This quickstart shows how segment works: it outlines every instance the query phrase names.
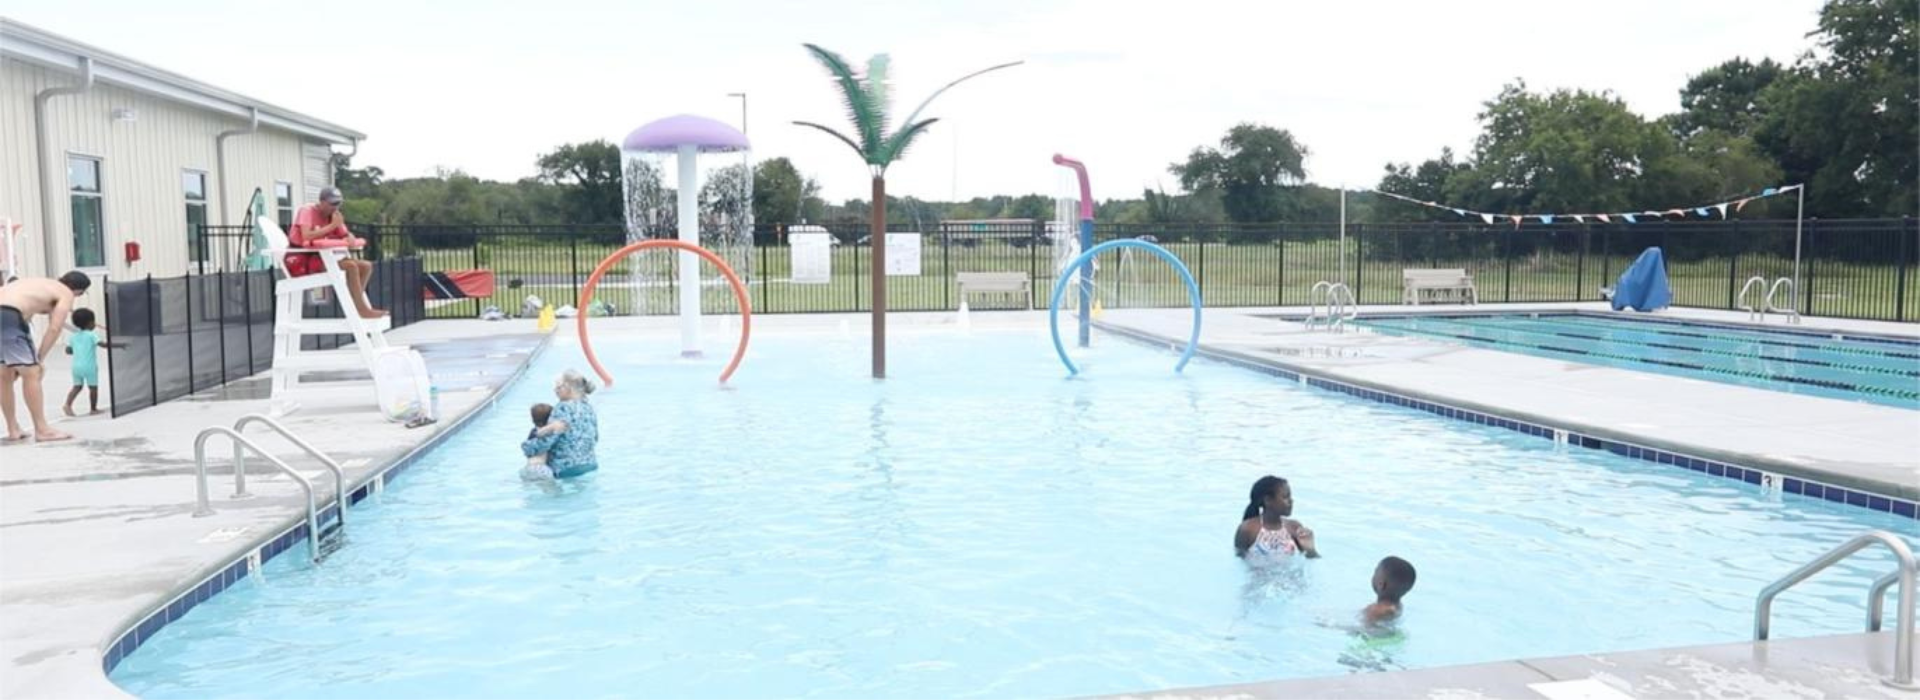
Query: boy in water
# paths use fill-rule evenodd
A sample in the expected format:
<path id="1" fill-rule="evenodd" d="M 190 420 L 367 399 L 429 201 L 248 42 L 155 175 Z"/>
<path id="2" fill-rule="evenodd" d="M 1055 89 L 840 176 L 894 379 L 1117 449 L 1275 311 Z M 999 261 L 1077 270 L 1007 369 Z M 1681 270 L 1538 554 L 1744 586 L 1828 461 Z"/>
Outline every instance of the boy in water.
<path id="1" fill-rule="evenodd" d="M 1360 614 L 1367 628 L 1378 628 L 1397 619 L 1402 611 L 1401 598 L 1410 591 L 1416 581 L 1416 570 L 1410 563 L 1398 557 L 1388 556 L 1379 562 L 1373 575 L 1372 585 L 1377 597 L 1375 602 L 1365 607 Z"/>
<path id="2" fill-rule="evenodd" d="M 548 454 L 543 452 L 529 457 L 521 475 L 525 480 L 550 480 L 554 477 L 551 469 L 547 466 Z M 538 403 L 531 406 L 531 418 L 534 425 L 526 440 L 531 440 L 540 435 L 542 429 L 548 425 L 553 409 L 552 404 Z"/>
<path id="3" fill-rule="evenodd" d="M 74 310 L 71 316 L 71 323 L 77 330 L 68 338 L 66 354 L 73 356 L 71 371 L 73 385 L 66 398 L 63 409 L 65 415 L 71 417 L 76 415 L 72 406 L 84 386 L 88 390 L 90 415 L 101 413 L 98 403 L 99 394 L 98 387 L 98 349 L 109 345 L 99 337 L 107 329 L 96 324 L 96 316 L 92 310 L 83 308 Z"/>

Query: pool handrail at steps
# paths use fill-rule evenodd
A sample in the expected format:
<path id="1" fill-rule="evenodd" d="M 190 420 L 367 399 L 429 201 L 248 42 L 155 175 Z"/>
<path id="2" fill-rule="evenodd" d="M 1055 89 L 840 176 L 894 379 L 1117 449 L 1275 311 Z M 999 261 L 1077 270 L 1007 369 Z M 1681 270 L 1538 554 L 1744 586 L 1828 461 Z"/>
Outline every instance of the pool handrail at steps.
<path id="1" fill-rule="evenodd" d="M 1307 330 L 1311 331 L 1317 323 L 1324 323 L 1328 330 L 1338 332 L 1344 324 L 1357 318 L 1358 314 L 1357 302 L 1351 288 L 1344 283 L 1323 280 L 1316 282 L 1309 290 L 1309 314 L 1303 323 Z M 1320 306 L 1323 299 L 1326 305 L 1326 314 L 1323 318 L 1320 314 Z"/>
<path id="2" fill-rule="evenodd" d="M 1870 588 L 1868 632 L 1878 631 L 1880 622 L 1881 601 L 1887 586 L 1898 580 L 1901 595 L 1897 601 L 1893 676 L 1883 680 L 1887 685 L 1905 690 L 1920 690 L 1913 677 L 1913 644 L 1915 616 L 1915 578 L 1920 569 L 1910 548 L 1898 537 L 1884 530 L 1873 530 L 1857 536 L 1768 585 L 1758 596 L 1755 614 L 1755 641 L 1765 641 L 1769 638 L 1771 603 L 1779 594 L 1861 550 L 1875 544 L 1885 545 L 1898 559 L 1898 568 L 1891 574 L 1875 581 Z"/>
<path id="3" fill-rule="evenodd" d="M 1736 306 L 1739 310 L 1749 312 L 1749 322 L 1765 323 L 1766 302 L 1763 298 L 1756 304 L 1747 302 L 1748 292 L 1765 292 L 1767 282 L 1764 277 L 1756 275 L 1749 278 L 1744 282 L 1736 299 Z"/>
<path id="4" fill-rule="evenodd" d="M 347 505 L 346 478 L 341 465 L 270 417 L 260 414 L 249 414 L 237 420 L 232 427 L 212 426 L 201 431 L 195 438 L 196 487 L 197 501 L 193 517 L 207 517 L 216 513 L 210 506 L 207 482 L 206 442 L 214 436 L 225 435 L 232 441 L 234 458 L 235 492 L 232 497 L 236 499 L 250 497 L 245 481 L 246 451 L 251 450 L 294 479 L 303 489 L 307 502 L 307 534 L 310 558 L 313 563 L 319 563 L 330 550 L 325 546 L 345 533 Z M 333 528 L 323 532 L 320 528 L 318 505 L 312 481 L 281 460 L 241 434 L 246 427 L 254 423 L 264 424 L 309 455 L 319 460 L 335 477 L 337 522 Z"/>
<path id="5" fill-rule="evenodd" d="M 1789 324 L 1796 325 L 1800 324 L 1800 315 L 1794 305 L 1794 301 L 1797 294 L 1797 285 L 1792 278 L 1780 277 L 1769 287 L 1764 302 L 1766 310 L 1773 313 L 1786 314 Z M 1787 306 L 1782 306 L 1775 303 L 1776 294 L 1784 287 L 1788 291 L 1785 298 Z"/>

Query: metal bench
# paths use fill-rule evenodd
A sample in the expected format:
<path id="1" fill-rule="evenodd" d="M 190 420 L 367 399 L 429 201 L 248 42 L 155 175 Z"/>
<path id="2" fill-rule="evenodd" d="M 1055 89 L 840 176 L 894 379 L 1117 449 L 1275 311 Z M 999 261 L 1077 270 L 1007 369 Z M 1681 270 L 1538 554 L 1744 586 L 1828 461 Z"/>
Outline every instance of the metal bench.
<path id="1" fill-rule="evenodd" d="M 981 293 L 1018 294 L 1025 300 L 1027 309 L 1032 309 L 1032 286 L 1030 278 L 1026 273 L 1014 272 L 958 272 L 956 276 L 963 302 L 972 294 Z"/>
<path id="2" fill-rule="evenodd" d="M 1403 274 L 1403 304 L 1418 305 L 1424 302 L 1431 301 L 1477 304 L 1477 295 L 1472 276 L 1463 269 L 1404 269 Z"/>

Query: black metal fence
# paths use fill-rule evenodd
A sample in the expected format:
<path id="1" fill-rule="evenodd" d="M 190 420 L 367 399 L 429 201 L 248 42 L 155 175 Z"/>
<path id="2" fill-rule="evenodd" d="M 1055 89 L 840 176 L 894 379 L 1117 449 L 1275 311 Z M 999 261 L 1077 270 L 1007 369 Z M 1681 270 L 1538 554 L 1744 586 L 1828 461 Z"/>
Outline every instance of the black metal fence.
<path id="1" fill-rule="evenodd" d="M 1677 305 L 1734 309 L 1742 283 L 1756 275 L 1770 280 L 1794 276 L 1794 221 L 1730 221 L 1578 225 L 1348 224 L 1344 246 L 1334 223 L 1247 225 L 1098 225 L 1095 241 L 1149 237 L 1179 256 L 1197 277 L 1209 306 L 1305 306 L 1310 287 L 1318 280 L 1347 280 L 1365 305 L 1400 302 L 1402 270 L 1410 268 L 1461 268 L 1474 276 L 1482 302 L 1593 302 L 1645 248 L 1663 247 Z M 529 294 L 557 305 L 574 302 L 591 269 L 626 242 L 621 226 L 423 226 L 355 225 L 373 244 L 370 256 L 418 256 L 427 270 L 491 270 L 498 280 L 494 296 L 439 305 L 427 311 L 430 317 L 472 317 L 491 305 L 512 313 Z M 1906 321 L 1920 320 L 1920 222 L 1913 219 L 1805 221 L 1797 308 L 1810 315 Z M 889 308 L 903 311 L 956 309 L 959 305 L 958 272 L 1021 272 L 1033 279 L 1036 305 L 1044 306 L 1067 250 L 1054 244 L 1057 225 L 1046 222 L 939 222 L 920 227 L 894 225 L 891 232 L 922 232 L 918 273 L 889 280 Z M 756 232 L 754 249 L 738 271 L 749 280 L 755 313 L 862 311 L 871 308 L 867 278 L 871 255 L 865 224 L 825 225 L 832 238 L 830 276 L 815 284 L 794 280 L 788 230 L 767 226 Z M 1186 305 L 1185 289 L 1168 267 L 1146 254 L 1118 252 L 1101 257 L 1097 283 L 1103 304 L 1118 307 Z M 677 255 L 650 252 L 620 267 L 595 296 L 619 314 L 666 313 L 675 309 Z M 735 305 L 731 295 L 717 288 L 702 297 L 705 311 L 728 312 Z M 1022 308 L 1024 300 L 980 296 L 968 301 L 973 308 Z"/>
<path id="2" fill-rule="evenodd" d="M 106 325 L 110 342 L 107 359 L 113 413 L 116 417 L 242 379 L 272 367 L 276 305 L 274 291 L 277 274 L 273 270 L 220 271 L 169 278 L 146 278 L 129 281 L 108 281 L 104 286 Z M 391 311 L 395 328 L 423 319 L 420 260 L 411 258 L 396 258 L 377 262 L 368 292 L 370 301 Z M 305 314 L 314 318 L 339 317 L 339 305 L 323 295 L 309 294 Z M 303 342 L 306 349 L 333 349 L 351 341 L 351 335 L 306 337 Z"/>

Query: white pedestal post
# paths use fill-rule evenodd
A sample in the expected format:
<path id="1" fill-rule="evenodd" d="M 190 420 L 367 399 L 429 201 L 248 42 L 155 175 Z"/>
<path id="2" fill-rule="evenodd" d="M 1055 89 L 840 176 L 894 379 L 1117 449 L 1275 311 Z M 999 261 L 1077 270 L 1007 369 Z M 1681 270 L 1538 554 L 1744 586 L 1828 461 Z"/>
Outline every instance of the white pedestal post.
<path id="1" fill-rule="evenodd" d="M 679 309 L 683 357 L 697 357 L 701 355 L 700 318 L 701 314 L 699 272 L 700 258 L 692 252 L 678 252 Z M 699 231 L 697 146 L 682 145 L 678 147 L 678 240 L 695 245 L 699 244 Z"/>

